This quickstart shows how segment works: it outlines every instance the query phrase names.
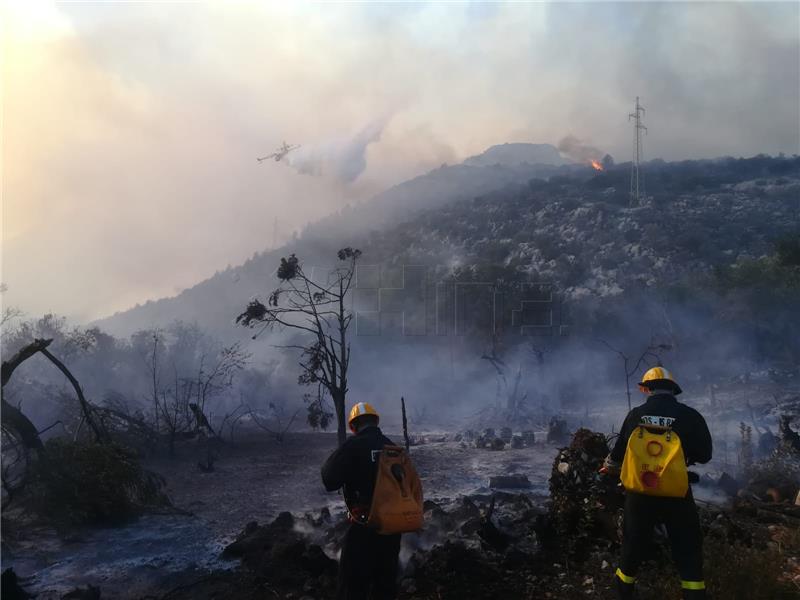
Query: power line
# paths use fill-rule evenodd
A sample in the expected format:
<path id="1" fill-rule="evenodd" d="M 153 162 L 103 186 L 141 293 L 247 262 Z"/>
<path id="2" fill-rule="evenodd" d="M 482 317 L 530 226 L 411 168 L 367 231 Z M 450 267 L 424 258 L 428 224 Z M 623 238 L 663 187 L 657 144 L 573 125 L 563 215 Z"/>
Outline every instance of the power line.
<path id="1" fill-rule="evenodd" d="M 643 158 L 643 150 L 642 131 L 647 132 L 647 128 L 642 124 L 642 117 L 645 113 L 645 108 L 639 104 L 639 96 L 636 96 L 635 111 L 629 114 L 629 121 L 634 119 L 634 131 L 633 154 L 630 189 L 630 207 L 639 206 L 641 198 L 645 197 L 644 175 L 641 169 L 640 164 Z"/>

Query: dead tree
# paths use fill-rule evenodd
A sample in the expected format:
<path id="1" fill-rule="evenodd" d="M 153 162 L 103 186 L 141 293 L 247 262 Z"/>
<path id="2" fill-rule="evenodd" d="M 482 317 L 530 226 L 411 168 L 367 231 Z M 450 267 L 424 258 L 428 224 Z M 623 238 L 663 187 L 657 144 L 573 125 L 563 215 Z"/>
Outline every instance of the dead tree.
<path id="1" fill-rule="evenodd" d="M 520 394 L 520 385 L 522 381 L 522 367 L 519 365 L 510 383 L 506 374 L 508 366 L 502 359 L 499 354 L 499 337 L 493 335 L 491 353 L 482 355 L 481 358 L 488 361 L 494 368 L 496 372 L 497 382 L 497 397 L 499 401 L 503 396 L 505 399 L 505 404 L 506 420 L 513 421 L 519 419 L 523 411 L 525 402 L 527 398 L 527 392 Z"/>
<path id="2" fill-rule="evenodd" d="M 106 430 L 121 434 L 127 434 L 132 440 L 136 440 L 151 449 L 160 442 L 160 437 L 157 431 L 153 429 L 151 425 L 142 418 L 129 414 L 123 409 L 110 406 L 96 406 L 94 411 L 102 427 Z"/>
<path id="3" fill-rule="evenodd" d="M 91 429 L 95 437 L 95 441 L 99 443 L 105 443 L 110 442 L 110 438 L 108 434 L 96 421 L 93 415 L 93 408 L 85 398 L 81 388 L 77 380 L 63 363 L 62 363 L 44 347 L 41 351 L 67 378 L 74 388 L 81 407 L 83 419 Z"/>
<path id="4" fill-rule="evenodd" d="M 231 444 L 234 442 L 234 435 L 235 427 L 242 418 L 247 415 L 248 406 L 242 402 L 231 411 L 225 414 L 219 426 L 219 439 L 223 440 L 225 432 L 225 427 L 228 426 L 229 436 L 229 440 Z"/>
<path id="5" fill-rule="evenodd" d="M 152 394 L 154 409 L 154 427 L 157 432 L 159 429 L 159 382 L 158 377 L 159 373 L 158 364 L 158 349 L 161 342 L 161 332 L 157 329 L 153 331 L 153 347 L 151 356 L 150 371 L 152 387 Z"/>
<path id="6" fill-rule="evenodd" d="M 506 364 L 499 355 L 498 351 L 499 341 L 496 335 L 492 338 L 492 345 L 490 353 L 482 355 L 480 359 L 487 360 L 495 370 L 497 379 L 496 386 L 496 398 L 498 405 L 501 396 L 503 395 L 503 389 L 508 387 L 507 380 L 505 374 L 507 368 Z"/>
<path id="7" fill-rule="evenodd" d="M 16 307 L 4 307 L 0 316 L 0 327 L 4 327 L 11 321 L 22 316 L 24 314 L 22 310 Z M 4 283 L 0 283 L 0 294 L 4 293 L 8 290 L 8 286 Z"/>
<path id="8" fill-rule="evenodd" d="M 52 343 L 53 339 L 36 339 L 21 349 L 7 361 L 2 361 L 0 389 L 0 410 L 2 410 L 2 446 L 3 464 L 0 473 L 0 479 L 6 495 L 4 500 L 6 507 L 16 492 L 21 490 L 25 483 L 25 477 L 30 458 L 28 452 L 33 451 L 40 456 L 44 453 L 44 447 L 37 429 L 22 411 L 5 400 L 4 389 L 16 368 L 26 360 L 39 353 L 47 357 L 69 380 L 76 392 L 82 410 L 82 418 L 91 428 L 98 443 L 105 443 L 110 441 L 109 435 L 103 426 L 95 420 L 93 407 L 87 401 L 77 380 L 62 362 L 57 359 L 47 348 Z"/>
<path id="9" fill-rule="evenodd" d="M 46 357 L 64 374 L 73 386 L 80 404 L 83 419 L 91 429 L 98 443 L 110 442 L 108 434 L 94 418 L 93 413 L 93 408 L 86 399 L 77 380 L 62 362 L 55 357 L 47 348 L 52 343 L 52 339 L 36 339 L 16 353 L 12 358 L 2 363 L 2 383 L 0 387 L 0 398 L 4 388 L 16 368 L 26 360 L 38 353 L 42 353 Z M 9 404 L 2 396 L 2 412 L 3 424 L 15 430 L 26 447 L 37 450 L 42 449 L 42 442 L 35 427 L 25 415 L 17 408 Z"/>
<path id="10" fill-rule="evenodd" d="M 272 417 L 273 424 L 270 423 L 247 405 L 248 412 L 246 413 L 255 425 L 273 436 L 279 443 L 283 442 L 286 434 L 290 429 L 300 412 L 300 409 L 296 410 L 291 416 L 287 418 L 283 406 L 279 406 L 270 401 L 269 406 Z"/>
<path id="11" fill-rule="evenodd" d="M 553 348 L 547 345 L 530 341 L 528 347 L 533 359 L 532 371 L 535 378 L 542 379 L 546 372 L 545 366 L 550 357 Z M 547 421 L 547 405 L 549 402 L 549 398 L 545 392 L 541 383 L 536 390 L 537 404 L 541 409 L 541 417 L 543 421 Z"/>
<path id="12" fill-rule="evenodd" d="M 192 412 L 195 418 L 196 424 L 196 431 L 206 430 L 209 435 L 216 437 L 217 435 L 207 418 L 200 408 L 196 403 L 189 403 L 189 408 Z"/>
<path id="13" fill-rule="evenodd" d="M 281 285 L 269 295 L 267 306 L 257 299 L 250 302 L 245 312 L 237 317 L 236 322 L 247 327 L 263 326 L 253 339 L 267 328 L 277 327 L 293 329 L 310 335 L 311 341 L 305 345 L 300 344 L 285 346 L 299 350 L 301 354 L 299 384 L 304 385 L 321 384 L 331 396 L 336 414 L 338 429 L 338 441 L 340 445 L 346 440 L 345 406 L 348 383 L 347 377 L 350 361 L 350 345 L 347 339 L 347 331 L 352 319 L 352 312 L 345 303 L 353 281 L 357 261 L 362 251 L 348 247 L 338 251 L 337 256 L 344 265 L 331 271 L 326 282 L 318 283 L 304 272 L 299 259 L 293 254 L 288 258 L 282 258 L 277 273 Z"/>
<path id="14" fill-rule="evenodd" d="M 15 307 L 8 307 L 3 309 L 2 313 L 0 316 L 0 327 L 4 326 L 8 323 L 14 319 L 21 317 L 24 313 L 19 309 Z"/>
<path id="15" fill-rule="evenodd" d="M 217 360 L 209 367 L 206 366 L 208 354 L 202 353 L 196 375 L 195 392 L 196 404 L 201 414 L 205 415 L 206 402 L 232 386 L 235 374 L 246 366 L 251 354 L 242 350 L 241 345 L 237 343 L 227 347 L 223 347 L 217 356 Z"/>
<path id="16" fill-rule="evenodd" d="M 201 431 L 212 437 L 218 437 L 205 411 L 207 402 L 232 386 L 235 374 L 245 366 L 250 355 L 242 350 L 239 344 L 213 349 L 209 346 L 200 347 L 201 335 L 197 327 L 177 322 L 165 333 L 157 329 L 147 333 L 152 342 L 142 356 L 148 375 L 151 388 L 150 393 L 154 413 L 153 417 L 155 432 L 168 442 L 170 455 L 174 454 L 175 439 L 187 433 L 196 434 Z M 172 372 L 171 383 L 164 383 L 164 362 L 171 365 Z"/>
<path id="17" fill-rule="evenodd" d="M 661 365 L 661 361 L 660 352 L 670 350 L 671 346 L 665 343 L 657 344 L 651 342 L 634 363 L 631 357 L 620 350 L 616 349 L 603 339 L 595 340 L 604 345 L 610 350 L 618 355 L 621 359 L 624 372 L 628 411 L 632 410 L 632 405 L 630 385 L 630 380 L 632 376 L 639 372 L 642 364 L 649 364 L 647 359 L 654 359 L 657 365 Z"/>
<path id="18" fill-rule="evenodd" d="M 169 452 L 170 456 L 174 456 L 175 450 L 175 440 L 178 435 L 189 427 L 190 420 L 189 413 L 189 400 L 193 392 L 193 381 L 180 378 L 175 364 L 173 361 L 173 370 L 174 380 L 172 389 L 162 391 L 162 398 L 159 406 L 161 410 L 163 421 L 167 430 Z"/>

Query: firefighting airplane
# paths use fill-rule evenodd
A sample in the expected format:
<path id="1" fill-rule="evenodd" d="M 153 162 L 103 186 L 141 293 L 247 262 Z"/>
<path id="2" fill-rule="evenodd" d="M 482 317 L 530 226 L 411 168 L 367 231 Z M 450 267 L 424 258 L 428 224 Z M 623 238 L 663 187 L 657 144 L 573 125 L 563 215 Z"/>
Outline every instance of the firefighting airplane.
<path id="1" fill-rule="evenodd" d="M 277 162 L 281 161 L 288 153 L 300 147 L 299 145 L 295 145 L 291 146 L 284 141 L 282 145 L 278 148 L 276 152 L 263 157 L 257 158 L 257 160 L 259 163 L 265 160 L 272 158 Z"/>

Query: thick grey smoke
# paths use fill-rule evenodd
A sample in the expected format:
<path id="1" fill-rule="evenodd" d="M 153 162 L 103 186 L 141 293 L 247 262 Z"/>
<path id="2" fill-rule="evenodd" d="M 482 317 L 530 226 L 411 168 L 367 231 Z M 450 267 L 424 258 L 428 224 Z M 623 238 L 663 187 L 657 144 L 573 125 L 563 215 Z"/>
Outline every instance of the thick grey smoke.
<path id="1" fill-rule="evenodd" d="M 558 150 L 564 155 L 578 162 L 588 162 L 592 160 L 599 160 L 603 157 L 604 152 L 593 146 L 584 143 L 579 139 L 571 134 L 561 139 L 558 145 Z"/>
<path id="2" fill-rule="evenodd" d="M 371 122 L 351 137 L 335 139 L 316 144 L 302 146 L 287 156 L 287 163 L 299 172 L 304 174 L 325 176 L 332 177 L 343 183 L 349 183 L 354 181 L 364 172 L 367 163 L 366 155 L 369 145 L 380 140 L 381 135 L 389 120 L 389 117 L 382 117 Z"/>
<path id="3" fill-rule="evenodd" d="M 433 3 L 318 6 L 301 3 L 199 4 L 163 3 L 57 3 L 48 9 L 24 10 L 32 3 L 6 3 L 22 22 L 9 21 L 4 107 L 3 280 L 11 286 L 4 300 L 32 315 L 54 310 L 84 321 L 186 288 L 269 245 L 276 215 L 288 232 L 445 163 L 452 164 L 504 142 L 555 143 L 567 132 L 625 161 L 631 156 L 631 125 L 627 119 L 637 95 L 647 110 L 644 157 L 668 160 L 800 151 L 798 3 L 685 3 L 609 3 L 452 4 Z M 298 169 L 275 163 L 256 165 L 254 160 L 279 139 L 304 146 L 288 157 Z M 371 117 L 393 114 L 386 127 L 363 127 Z M 301 177 L 299 170 L 331 176 Z M 359 132 L 338 139 L 339 132 Z"/>

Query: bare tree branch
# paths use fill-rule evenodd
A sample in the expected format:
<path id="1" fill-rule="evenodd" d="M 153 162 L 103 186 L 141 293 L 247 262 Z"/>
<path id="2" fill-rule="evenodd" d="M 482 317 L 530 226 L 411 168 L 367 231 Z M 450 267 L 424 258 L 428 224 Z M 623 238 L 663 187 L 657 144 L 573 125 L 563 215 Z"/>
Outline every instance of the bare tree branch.
<path id="1" fill-rule="evenodd" d="M 322 384 L 332 398 L 337 417 L 339 443 L 343 443 L 346 436 L 346 429 L 344 421 L 344 407 L 347 390 L 347 374 L 350 358 L 350 348 L 347 342 L 347 331 L 353 317 L 344 302 L 351 288 L 357 261 L 362 254 L 358 249 L 344 248 L 336 254 L 346 265 L 329 271 L 327 284 L 320 284 L 305 273 L 299 260 L 295 255 L 281 259 L 277 274 L 282 284 L 269 295 L 266 306 L 257 299 L 250 302 L 245 312 L 237 317 L 236 322 L 244 326 L 260 328 L 254 338 L 271 326 L 290 328 L 311 335 L 312 341 L 305 345 L 292 344 L 288 346 L 301 350 L 299 383 L 303 385 Z"/>

